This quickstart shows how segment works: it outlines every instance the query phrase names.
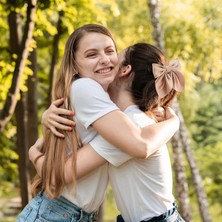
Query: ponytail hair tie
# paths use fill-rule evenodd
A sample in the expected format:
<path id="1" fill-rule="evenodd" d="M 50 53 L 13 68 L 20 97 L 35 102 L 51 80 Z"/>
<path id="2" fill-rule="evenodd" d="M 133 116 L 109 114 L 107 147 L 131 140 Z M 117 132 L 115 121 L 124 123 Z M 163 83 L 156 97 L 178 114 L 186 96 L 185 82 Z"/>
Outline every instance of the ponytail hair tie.
<path id="1" fill-rule="evenodd" d="M 180 64 L 178 59 L 171 61 L 169 64 L 164 66 L 159 64 L 154 63 L 152 64 L 153 74 L 155 78 L 155 84 L 157 93 L 160 98 L 162 98 L 169 94 L 172 89 L 174 89 L 179 92 L 182 92 L 184 89 L 184 84 L 185 86 L 184 79 L 184 78 L 181 72 L 180 71 Z"/>

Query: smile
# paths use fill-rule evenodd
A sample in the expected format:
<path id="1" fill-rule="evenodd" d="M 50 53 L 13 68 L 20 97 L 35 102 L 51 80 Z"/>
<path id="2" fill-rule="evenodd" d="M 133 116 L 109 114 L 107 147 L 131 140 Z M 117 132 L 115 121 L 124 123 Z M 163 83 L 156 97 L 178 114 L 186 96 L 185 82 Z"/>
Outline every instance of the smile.
<path id="1" fill-rule="evenodd" d="M 112 71 L 113 68 L 111 67 L 103 69 L 101 69 L 96 71 L 96 73 L 103 74 L 107 73 L 111 71 Z"/>

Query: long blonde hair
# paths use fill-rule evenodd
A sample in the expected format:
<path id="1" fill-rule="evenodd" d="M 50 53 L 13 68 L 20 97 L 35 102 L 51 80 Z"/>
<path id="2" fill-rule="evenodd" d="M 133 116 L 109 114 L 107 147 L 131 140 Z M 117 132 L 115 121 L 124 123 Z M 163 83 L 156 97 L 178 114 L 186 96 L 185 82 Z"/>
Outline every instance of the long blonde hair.
<path id="1" fill-rule="evenodd" d="M 64 131 L 65 139 L 56 136 L 48 129 L 47 129 L 44 136 L 44 144 L 42 152 L 45 157 L 42 169 L 42 177 L 36 176 L 34 179 L 32 186 L 32 191 L 35 196 L 39 191 L 44 190 L 49 198 L 54 198 L 58 197 L 61 193 L 63 189 L 66 184 L 64 174 L 65 168 L 65 164 L 68 158 L 72 158 L 73 175 L 72 176 L 73 186 L 76 182 L 76 158 L 77 150 L 81 142 L 77 133 L 74 128 L 72 132 Z M 72 83 L 74 79 L 78 77 L 78 72 L 75 59 L 75 55 L 78 49 L 79 43 L 82 37 L 88 33 L 93 32 L 100 33 L 109 36 L 113 41 L 115 45 L 115 43 L 111 34 L 106 28 L 100 25 L 94 24 L 87 24 L 77 29 L 71 34 L 66 43 L 65 50 L 60 69 L 59 75 L 57 81 L 53 90 L 53 99 L 64 98 L 65 103 L 64 103 L 62 108 L 71 109 L 70 94 L 70 88 Z"/>

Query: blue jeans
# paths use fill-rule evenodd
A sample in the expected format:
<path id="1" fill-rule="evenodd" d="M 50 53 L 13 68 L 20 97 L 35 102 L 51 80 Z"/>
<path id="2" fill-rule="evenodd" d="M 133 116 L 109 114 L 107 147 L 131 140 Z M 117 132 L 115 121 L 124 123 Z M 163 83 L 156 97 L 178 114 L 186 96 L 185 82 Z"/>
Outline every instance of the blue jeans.
<path id="1" fill-rule="evenodd" d="M 16 222 L 67 222 L 95 222 L 96 220 L 96 215 L 98 215 L 94 212 L 92 213 L 88 213 L 84 211 L 80 208 L 61 196 L 61 197 L 51 200 L 47 197 L 45 196 L 43 192 L 41 192 L 41 193 L 31 200 L 29 202 L 26 206 L 18 216 L 16 220 Z"/>
<path id="2" fill-rule="evenodd" d="M 177 210 L 177 208 L 175 205 L 173 208 L 164 213 L 159 216 L 151 218 L 151 219 L 140 221 L 143 222 L 185 222 Z M 124 220 L 121 215 L 118 215 L 117 218 L 117 222 L 124 222 Z"/>

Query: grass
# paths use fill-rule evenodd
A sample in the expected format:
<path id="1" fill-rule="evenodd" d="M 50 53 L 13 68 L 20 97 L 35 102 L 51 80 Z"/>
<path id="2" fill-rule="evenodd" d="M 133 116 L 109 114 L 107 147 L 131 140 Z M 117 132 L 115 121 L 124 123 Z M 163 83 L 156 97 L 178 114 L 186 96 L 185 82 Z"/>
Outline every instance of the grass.
<path id="1" fill-rule="evenodd" d="M 11 187 L 10 192 L 8 191 L 3 193 L 0 197 L 0 222 L 15 222 L 16 216 L 17 215 L 16 212 L 11 215 L 12 214 L 8 214 L 11 212 L 11 210 L 9 206 L 10 201 L 14 198 L 18 197 L 19 196 L 19 192 L 17 188 Z M 10 209 L 10 212 L 9 211 Z"/>

